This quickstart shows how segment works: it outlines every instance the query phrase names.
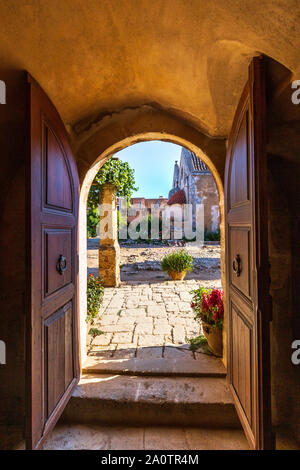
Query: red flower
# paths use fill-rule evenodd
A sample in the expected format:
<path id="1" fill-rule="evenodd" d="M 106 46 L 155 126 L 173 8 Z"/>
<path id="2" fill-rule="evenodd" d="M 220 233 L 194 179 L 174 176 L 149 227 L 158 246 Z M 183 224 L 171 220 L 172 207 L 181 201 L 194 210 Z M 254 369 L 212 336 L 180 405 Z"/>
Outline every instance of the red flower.
<path id="1" fill-rule="evenodd" d="M 218 304 L 218 310 L 219 318 L 223 318 L 224 314 L 224 307 L 222 301 Z"/>
<path id="2" fill-rule="evenodd" d="M 193 303 L 191 303 L 191 308 L 194 308 L 195 304 Z"/>
<path id="3" fill-rule="evenodd" d="M 222 319 L 224 315 L 223 299 L 223 291 L 215 288 L 213 288 L 208 294 L 203 293 L 202 298 L 202 303 L 201 308 L 202 312 L 208 315 L 212 319 L 216 322 Z"/>
<path id="4" fill-rule="evenodd" d="M 212 306 L 216 304 L 219 299 L 219 291 L 215 289 L 213 289 L 210 295 L 210 303 Z"/>
<path id="5" fill-rule="evenodd" d="M 202 300 L 202 308 L 204 311 L 208 311 L 209 309 L 209 303 L 207 298 L 204 294 Z"/>

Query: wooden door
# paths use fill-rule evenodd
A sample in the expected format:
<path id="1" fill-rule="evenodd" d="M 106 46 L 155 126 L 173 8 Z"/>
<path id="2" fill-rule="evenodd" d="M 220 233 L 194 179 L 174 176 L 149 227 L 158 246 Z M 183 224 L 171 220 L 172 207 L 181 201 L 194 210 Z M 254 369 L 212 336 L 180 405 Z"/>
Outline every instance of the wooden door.
<path id="1" fill-rule="evenodd" d="M 28 449 L 39 448 L 45 438 L 60 416 L 70 397 L 79 377 L 78 311 L 77 302 L 77 231 L 79 188 L 77 169 L 71 150 L 65 128 L 56 110 L 46 95 L 36 82 L 29 76 L 28 80 L 29 94 L 28 106 L 29 164 L 29 194 L 28 203 L 30 214 L 29 242 L 30 246 L 28 257 L 30 292 L 27 327 L 27 410 L 26 445 Z"/>
<path id="2" fill-rule="evenodd" d="M 229 140 L 225 174 L 226 250 L 227 280 L 228 348 L 228 377 L 238 413 L 251 447 L 255 449 L 268 449 L 273 447 L 271 428 L 270 392 L 270 366 L 269 323 L 271 319 L 271 306 L 269 292 L 267 209 L 266 146 L 266 106 L 264 60 L 260 57 L 255 57 L 249 67 L 249 78 L 245 87 L 236 112 Z"/>

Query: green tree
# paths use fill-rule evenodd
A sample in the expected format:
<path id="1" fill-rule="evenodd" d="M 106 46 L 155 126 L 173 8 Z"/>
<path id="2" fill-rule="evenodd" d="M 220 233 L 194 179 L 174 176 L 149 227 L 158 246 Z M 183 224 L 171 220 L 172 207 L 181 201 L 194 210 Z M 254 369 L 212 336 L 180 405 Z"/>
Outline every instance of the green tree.
<path id="1" fill-rule="evenodd" d="M 96 237 L 97 233 L 96 232 L 96 227 L 99 222 L 100 218 L 99 215 L 99 211 L 97 207 L 91 207 L 87 209 L 87 234 L 88 238 L 95 237 Z"/>
<path id="2" fill-rule="evenodd" d="M 115 158 L 111 157 L 99 170 L 91 186 L 88 197 L 87 206 L 87 214 L 88 236 L 96 236 L 96 227 L 99 222 L 99 216 L 98 207 L 100 194 L 104 183 L 110 183 L 116 185 L 117 197 L 126 197 L 128 205 L 133 192 L 139 190 L 135 186 L 135 182 L 134 169 L 131 168 L 127 162 L 123 162 Z"/>

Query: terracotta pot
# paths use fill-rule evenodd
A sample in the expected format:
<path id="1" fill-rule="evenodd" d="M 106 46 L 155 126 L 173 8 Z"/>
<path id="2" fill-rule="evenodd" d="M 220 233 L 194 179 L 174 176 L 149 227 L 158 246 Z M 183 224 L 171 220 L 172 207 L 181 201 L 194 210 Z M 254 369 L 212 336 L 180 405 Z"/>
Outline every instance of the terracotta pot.
<path id="1" fill-rule="evenodd" d="M 214 354 L 218 356 L 222 356 L 222 329 L 214 328 L 210 325 L 204 322 L 202 322 L 203 332 L 208 341 L 208 345 L 211 350 Z"/>
<path id="2" fill-rule="evenodd" d="M 185 278 L 186 272 L 186 271 L 179 272 L 175 271 L 171 271 L 168 273 L 170 277 L 174 280 L 183 280 Z"/>

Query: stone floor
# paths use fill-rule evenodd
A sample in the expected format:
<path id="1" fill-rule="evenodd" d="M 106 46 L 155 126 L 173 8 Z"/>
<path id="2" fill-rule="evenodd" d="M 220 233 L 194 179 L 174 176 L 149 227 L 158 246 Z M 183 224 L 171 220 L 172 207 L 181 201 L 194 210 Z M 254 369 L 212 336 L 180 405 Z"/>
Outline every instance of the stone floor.
<path id="1" fill-rule="evenodd" d="M 187 248 L 193 256 L 194 262 L 194 269 L 190 276 L 196 278 L 182 281 L 170 281 L 160 268 L 160 260 L 168 252 L 175 249 L 163 246 L 130 246 L 121 247 L 122 268 L 121 275 L 122 282 L 119 288 L 106 288 L 102 305 L 95 326 L 105 333 L 90 340 L 90 352 L 102 351 L 104 357 L 142 357 L 143 353 L 149 358 L 149 347 L 153 347 L 151 352 L 155 357 L 164 356 L 166 346 L 189 348 L 188 339 L 201 335 L 201 326 L 198 321 L 194 321 L 194 314 L 190 306 L 192 297 L 192 290 L 200 286 L 213 287 L 221 287 L 220 270 L 220 246 L 206 246 L 201 249 Z M 98 254 L 97 247 L 100 240 L 92 239 L 88 241 L 88 273 L 97 273 Z"/>
<path id="2" fill-rule="evenodd" d="M 188 339 L 201 335 L 201 326 L 199 322 L 194 320 L 194 314 L 190 306 L 192 295 L 192 290 L 199 286 L 199 282 L 189 280 L 187 281 L 167 281 L 163 283 L 137 283 L 133 284 L 123 283 L 119 288 L 106 288 L 103 301 L 98 318 L 95 322 L 95 326 L 105 333 L 91 341 L 91 350 L 98 350 L 105 349 L 109 355 L 116 351 L 120 355 L 122 350 L 135 356 L 137 348 L 153 346 L 159 347 L 188 345 Z M 211 281 L 204 281 L 200 285 L 211 285 Z"/>
<path id="3" fill-rule="evenodd" d="M 167 343 L 179 345 L 184 344 L 187 336 L 192 336 L 200 333 L 200 324 L 194 321 L 190 304 L 191 296 L 190 292 L 197 285 L 186 280 L 184 286 L 177 284 L 149 284 L 123 285 L 118 288 L 107 288 L 104 295 L 103 304 L 100 310 L 98 327 L 106 333 L 95 339 L 93 345 L 108 346 L 119 348 L 142 346 L 162 346 Z"/>
<path id="4" fill-rule="evenodd" d="M 43 447 L 44 450 L 81 450 L 85 449 L 94 450 L 184 450 L 244 450 L 249 449 L 246 439 L 243 433 L 240 429 L 214 429 L 192 428 L 177 428 L 169 426 L 158 427 L 154 426 L 140 427 L 118 426 L 107 426 L 74 424 L 72 425 L 58 425 L 50 435 Z"/>

